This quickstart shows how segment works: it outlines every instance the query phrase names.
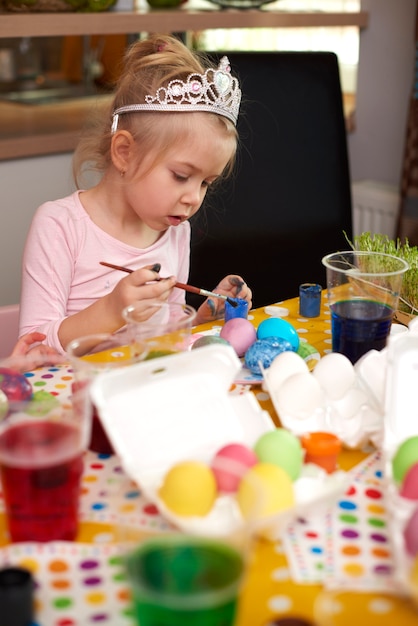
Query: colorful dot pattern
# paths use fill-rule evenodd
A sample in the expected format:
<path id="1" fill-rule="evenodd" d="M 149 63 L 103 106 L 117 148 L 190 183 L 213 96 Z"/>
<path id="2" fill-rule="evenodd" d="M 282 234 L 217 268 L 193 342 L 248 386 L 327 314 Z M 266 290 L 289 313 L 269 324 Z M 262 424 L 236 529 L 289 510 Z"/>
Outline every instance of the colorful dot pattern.
<path id="1" fill-rule="evenodd" d="M 345 492 L 334 506 L 316 516 L 301 518 L 289 526 L 287 535 L 284 540 L 288 557 L 296 580 L 300 582 L 321 582 L 327 586 L 363 590 L 368 589 L 393 592 L 396 587 L 394 567 L 395 557 L 392 544 L 389 520 L 389 511 L 384 491 L 383 462 L 380 452 L 375 452 L 350 472 L 350 483 Z"/>
<path id="2" fill-rule="evenodd" d="M 36 580 L 35 599 L 36 622 L 31 626 L 86 626 L 90 624 L 99 624 L 103 626 L 137 626 L 132 615 L 130 588 L 123 567 L 121 550 L 114 545 L 73 544 L 69 542 L 53 542 L 45 544 L 25 543 L 11 545 L 0 551 L 0 566 L 6 566 L 12 563 L 28 569 L 32 572 Z"/>

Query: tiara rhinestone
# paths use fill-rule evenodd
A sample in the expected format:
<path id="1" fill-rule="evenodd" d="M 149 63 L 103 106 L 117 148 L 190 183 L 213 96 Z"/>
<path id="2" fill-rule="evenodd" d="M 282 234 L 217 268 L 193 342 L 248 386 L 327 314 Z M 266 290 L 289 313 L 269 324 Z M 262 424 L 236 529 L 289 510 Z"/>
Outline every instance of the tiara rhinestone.
<path id="1" fill-rule="evenodd" d="M 241 92 L 237 79 L 231 75 L 228 57 L 222 56 L 217 69 L 209 68 L 202 74 L 194 73 L 189 75 L 184 82 L 178 79 L 170 81 L 167 86 L 159 88 L 154 96 L 146 95 L 144 104 L 127 105 L 116 109 L 112 116 L 112 134 L 117 130 L 119 115 L 130 112 L 145 111 L 159 111 L 182 112 L 199 111 L 212 112 L 230 119 L 236 126 L 241 98 Z"/>

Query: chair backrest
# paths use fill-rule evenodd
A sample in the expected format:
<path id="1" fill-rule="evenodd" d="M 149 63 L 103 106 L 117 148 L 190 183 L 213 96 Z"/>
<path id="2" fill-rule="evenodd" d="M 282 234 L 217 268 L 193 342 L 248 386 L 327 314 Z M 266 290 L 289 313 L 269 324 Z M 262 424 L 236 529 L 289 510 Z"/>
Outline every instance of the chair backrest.
<path id="1" fill-rule="evenodd" d="M 18 338 L 19 320 L 19 304 L 15 304 L 11 305 L 0 306 L 0 359 L 4 358 L 10 355 L 15 345 Z"/>
<path id="2" fill-rule="evenodd" d="M 210 195 L 192 223 L 192 242 L 190 283 L 212 290 L 222 277 L 230 273 L 242 274 L 254 292 L 253 306 L 260 306 L 298 295 L 298 285 L 305 282 L 325 283 L 325 273 L 320 260 L 326 253 L 347 248 L 344 230 L 350 238 L 352 234 L 350 180 L 345 122 L 337 56 L 330 52 L 227 52 L 233 72 L 240 77 L 243 99 L 238 126 L 240 145 L 235 175 Z M 196 306 L 203 300 L 195 298 L 189 302 Z M 218 59 L 221 53 L 209 53 Z"/>

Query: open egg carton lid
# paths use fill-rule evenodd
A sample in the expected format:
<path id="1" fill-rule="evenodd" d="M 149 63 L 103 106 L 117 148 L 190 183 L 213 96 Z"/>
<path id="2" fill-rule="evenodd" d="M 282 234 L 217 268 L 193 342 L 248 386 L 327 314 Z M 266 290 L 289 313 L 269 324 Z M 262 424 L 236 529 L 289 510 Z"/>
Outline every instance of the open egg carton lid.
<path id="1" fill-rule="evenodd" d="M 168 470 L 178 463 L 187 460 L 204 462 L 209 464 L 218 450 L 229 443 L 242 443 L 252 448 L 261 435 L 276 428 L 270 415 L 260 407 L 253 393 L 233 394 L 229 390 L 242 364 L 231 346 L 209 345 L 196 350 L 154 359 L 98 375 L 91 387 L 92 400 L 99 411 L 102 422 L 125 471 L 139 486 L 146 497 L 158 506 L 160 512 L 180 529 L 194 534 L 227 535 L 240 528 L 243 522 L 234 497 L 221 494 L 208 515 L 187 517 L 176 515 L 165 506 L 157 493 Z M 279 534 L 290 521 L 313 503 L 336 497 L 345 488 L 345 481 L 339 472 L 330 476 L 307 465 L 305 474 L 294 483 L 296 507 L 263 522 Z"/>
<path id="2" fill-rule="evenodd" d="M 409 519 L 418 505 L 417 501 L 402 496 L 394 477 L 393 466 L 394 457 L 403 442 L 418 435 L 418 406 L 416 400 L 416 391 L 418 387 L 418 326 L 413 330 L 391 338 L 385 350 L 386 355 L 384 423 L 383 453 L 384 465 L 384 472 L 387 488 L 387 498 L 390 509 L 390 519 L 391 533 L 396 561 L 396 573 L 400 583 L 408 593 L 409 584 L 408 577 L 413 559 L 407 554 L 404 537 L 404 530 Z M 403 465 L 403 459 L 399 458 L 399 462 Z"/>

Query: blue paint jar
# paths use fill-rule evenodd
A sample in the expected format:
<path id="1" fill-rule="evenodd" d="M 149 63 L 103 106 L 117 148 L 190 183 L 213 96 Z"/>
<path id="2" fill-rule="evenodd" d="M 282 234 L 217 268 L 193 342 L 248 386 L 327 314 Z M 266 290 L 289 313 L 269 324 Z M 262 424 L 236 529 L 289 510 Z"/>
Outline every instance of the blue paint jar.
<path id="1" fill-rule="evenodd" d="M 237 318 L 242 318 L 247 319 L 248 315 L 248 303 L 245 299 L 235 298 L 229 298 L 236 304 L 235 308 L 229 301 L 225 301 L 225 316 L 224 318 L 226 323 L 229 319 Z"/>
<path id="2" fill-rule="evenodd" d="M 299 291 L 299 314 L 308 318 L 318 317 L 320 315 L 322 287 L 318 284 L 308 283 L 300 284 Z"/>

